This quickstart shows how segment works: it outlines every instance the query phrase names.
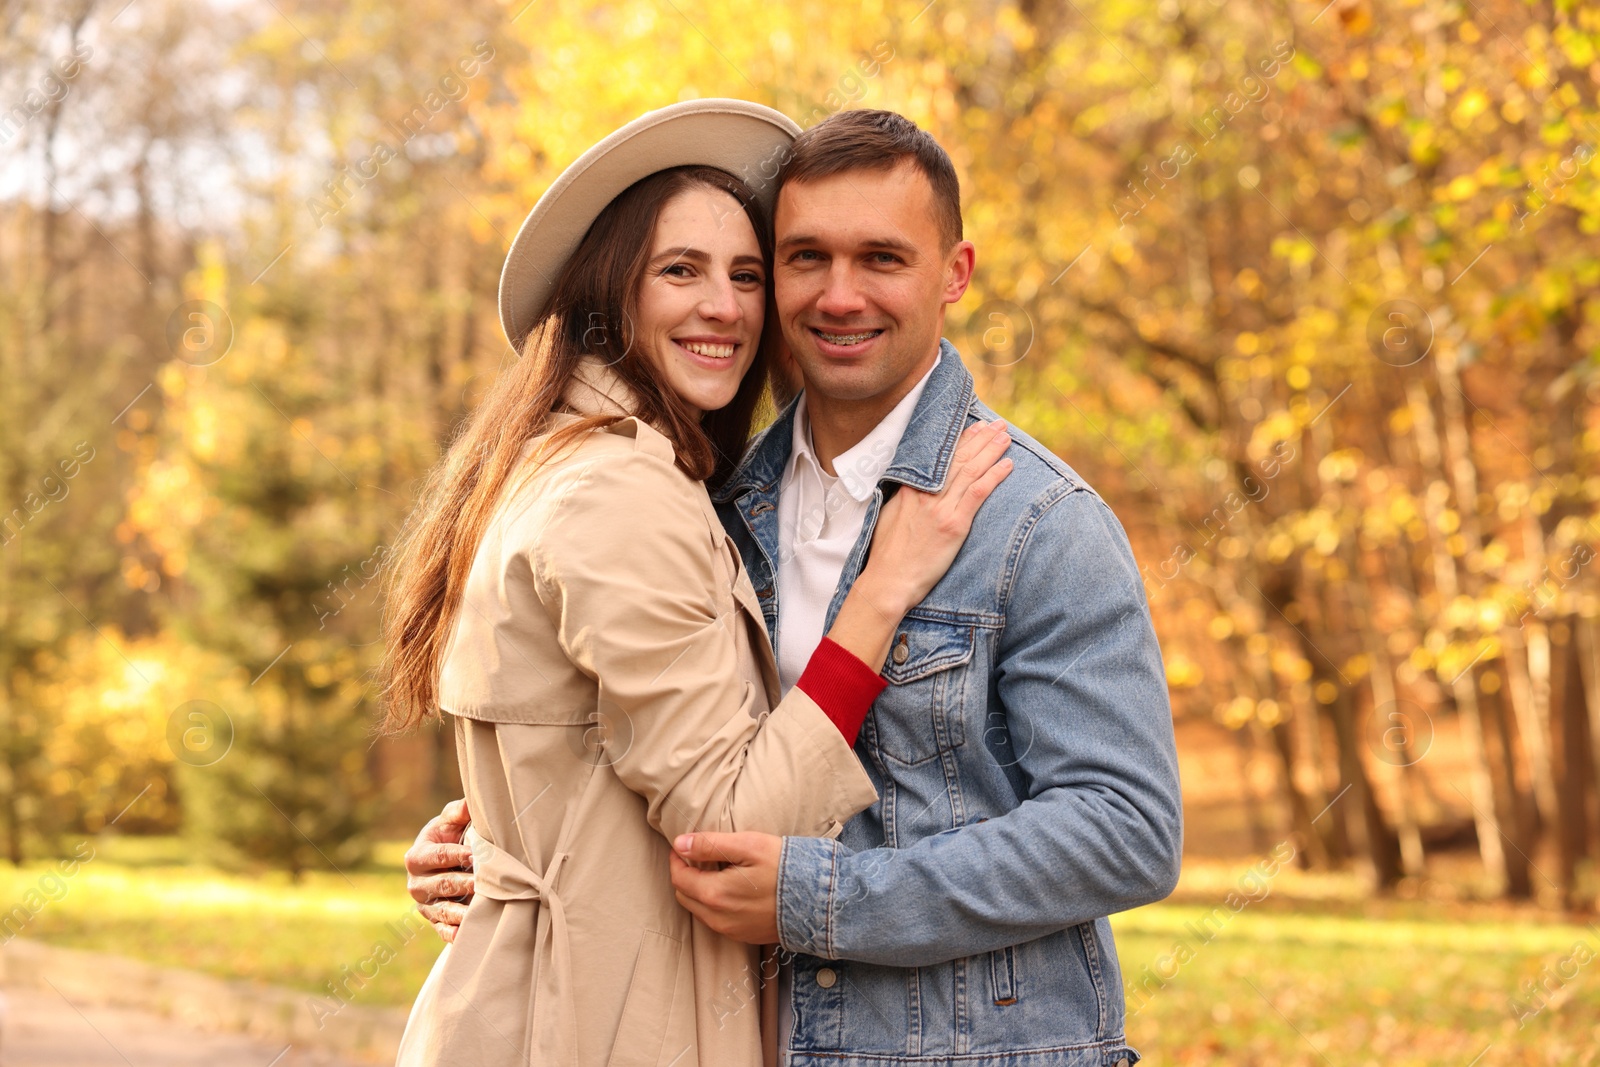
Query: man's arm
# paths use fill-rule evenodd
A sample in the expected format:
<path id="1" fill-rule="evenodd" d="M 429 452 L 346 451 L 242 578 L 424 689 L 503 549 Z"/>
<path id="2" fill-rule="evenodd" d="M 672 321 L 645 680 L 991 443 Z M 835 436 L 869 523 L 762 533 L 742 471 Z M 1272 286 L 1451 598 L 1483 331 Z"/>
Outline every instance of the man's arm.
<path id="1" fill-rule="evenodd" d="M 446 942 L 452 942 L 474 891 L 471 849 L 460 843 L 471 820 L 465 799 L 448 803 L 440 814 L 425 825 L 404 857 L 408 890 L 418 905 L 418 910 L 434 927 L 439 936 Z"/>
<path id="2" fill-rule="evenodd" d="M 1181 854 L 1181 807 L 1174 740 L 1163 667 L 1136 567 L 1122 529 L 1104 503 L 1090 492 L 1069 491 L 1045 500 L 1016 557 L 993 683 L 1000 702 L 990 731 L 1004 729 L 1025 791 L 1022 802 L 1010 812 L 922 839 L 902 849 L 880 848 L 853 853 L 832 840 L 785 837 L 774 875 L 775 893 L 755 895 L 750 886 L 770 884 L 751 870 L 770 849 L 751 849 L 717 834 L 698 834 L 690 860 L 728 858 L 737 865 L 717 872 L 674 869 L 674 882 L 712 927 L 733 934 L 767 926 L 758 913 L 776 904 L 775 924 L 785 948 L 814 955 L 896 966 L 924 966 L 1032 940 L 1072 925 L 1164 898 L 1175 886 Z"/>
<path id="3" fill-rule="evenodd" d="M 905 848 L 850 852 L 832 842 L 786 838 L 779 870 L 777 919 L 784 947 L 821 956 L 900 966 L 928 965 L 1031 940 L 1069 926 L 1162 899 L 1175 887 L 1181 855 L 1181 801 L 1171 715 L 1162 661 L 1136 565 L 1120 524 L 1097 495 L 1061 488 L 1042 502 L 1037 519 L 1024 529 L 1015 569 L 1007 578 L 1006 621 L 997 652 L 993 688 L 1005 715 L 991 718 L 991 729 L 1004 729 L 1025 790 L 1022 802 L 1010 812 L 922 839 Z"/>

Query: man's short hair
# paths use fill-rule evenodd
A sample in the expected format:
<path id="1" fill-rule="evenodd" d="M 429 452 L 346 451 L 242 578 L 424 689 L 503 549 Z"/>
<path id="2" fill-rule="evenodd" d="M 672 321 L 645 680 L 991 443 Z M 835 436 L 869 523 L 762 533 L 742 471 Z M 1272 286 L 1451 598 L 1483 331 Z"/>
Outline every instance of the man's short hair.
<path id="1" fill-rule="evenodd" d="M 950 157 L 932 136 L 901 115 L 885 110 L 851 109 L 835 113 L 797 137 L 777 178 L 779 188 L 789 181 L 807 182 L 861 169 L 890 170 L 908 161 L 926 177 L 931 186 L 943 245 L 946 250 L 963 238 L 959 181 Z"/>

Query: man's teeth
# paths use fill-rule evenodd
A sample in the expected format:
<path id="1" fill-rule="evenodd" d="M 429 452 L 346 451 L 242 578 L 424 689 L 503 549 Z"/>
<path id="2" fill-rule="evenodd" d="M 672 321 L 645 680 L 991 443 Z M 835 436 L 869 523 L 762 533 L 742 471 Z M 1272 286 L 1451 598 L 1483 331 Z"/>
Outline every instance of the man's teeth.
<path id="1" fill-rule="evenodd" d="M 861 343 L 875 336 L 881 331 L 874 330 L 865 332 L 848 334 L 834 334 L 818 331 L 819 336 L 828 343 L 847 346 Z"/>
<path id="2" fill-rule="evenodd" d="M 680 346 L 693 353 L 710 358 L 721 359 L 731 358 L 737 345 L 732 344 L 719 344 L 699 342 L 679 341 Z"/>

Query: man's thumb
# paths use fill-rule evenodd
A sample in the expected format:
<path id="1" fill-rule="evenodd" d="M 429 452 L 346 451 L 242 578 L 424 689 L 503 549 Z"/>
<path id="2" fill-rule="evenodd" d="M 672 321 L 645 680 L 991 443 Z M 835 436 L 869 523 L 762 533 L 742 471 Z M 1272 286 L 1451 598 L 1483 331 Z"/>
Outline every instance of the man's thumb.
<path id="1" fill-rule="evenodd" d="M 688 861 L 694 863 L 738 862 L 743 856 L 743 851 L 737 847 L 737 835 L 712 832 L 696 832 L 677 836 L 674 845 L 676 851 Z"/>

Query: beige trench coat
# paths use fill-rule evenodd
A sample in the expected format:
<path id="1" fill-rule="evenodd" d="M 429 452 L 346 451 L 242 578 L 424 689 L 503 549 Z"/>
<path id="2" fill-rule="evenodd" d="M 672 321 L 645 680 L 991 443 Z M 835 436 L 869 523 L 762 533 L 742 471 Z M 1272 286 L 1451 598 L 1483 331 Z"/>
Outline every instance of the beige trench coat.
<path id="1" fill-rule="evenodd" d="M 398 1060 L 401 1065 L 751 1067 L 774 1058 L 772 960 L 763 965 L 757 949 L 716 935 L 677 904 L 668 876 L 669 841 L 689 830 L 757 830 L 786 835 L 831 836 L 877 796 L 854 754 L 820 708 L 796 687 L 780 704 L 776 670 L 758 600 L 703 486 L 676 469 L 669 439 L 636 417 L 584 437 L 503 501 L 475 557 L 459 617 L 442 664 L 441 704 L 453 723 L 470 811 L 477 891 L 454 943 L 441 954 L 412 1011 Z M 564 399 L 585 414 L 629 410 L 629 389 L 592 356 Z M 552 430 L 577 417 L 558 413 Z"/>

